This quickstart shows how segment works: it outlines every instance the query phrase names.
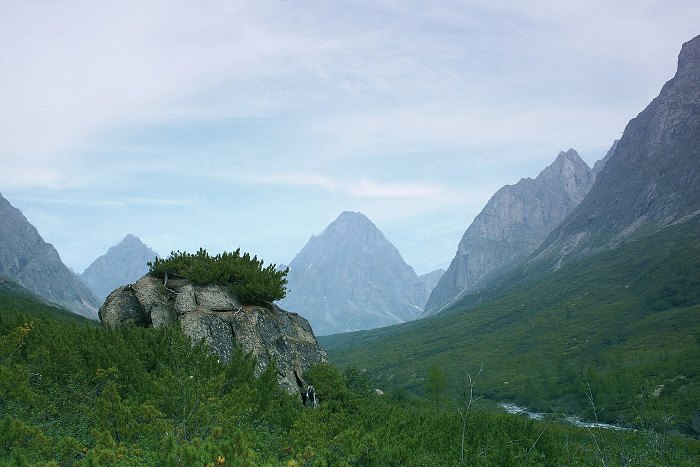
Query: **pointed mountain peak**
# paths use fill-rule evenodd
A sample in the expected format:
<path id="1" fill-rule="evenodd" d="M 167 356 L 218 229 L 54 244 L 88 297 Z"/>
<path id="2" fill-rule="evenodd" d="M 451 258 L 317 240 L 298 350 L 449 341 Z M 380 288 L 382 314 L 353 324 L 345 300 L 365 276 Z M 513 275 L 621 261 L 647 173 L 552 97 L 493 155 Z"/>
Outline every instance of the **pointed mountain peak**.
<path id="1" fill-rule="evenodd" d="M 359 212 L 349 211 L 343 211 L 336 219 L 334 222 L 347 224 L 354 223 L 362 223 L 374 225 L 370 220 L 370 219 L 363 214 Z"/>
<path id="2" fill-rule="evenodd" d="M 371 220 L 363 214 L 359 212 L 343 211 L 321 234 L 321 236 L 339 234 L 347 235 L 350 234 L 358 235 L 363 234 L 372 234 L 384 236 L 381 232 Z"/>
<path id="3" fill-rule="evenodd" d="M 145 245 L 140 239 L 140 238 L 132 234 L 127 234 L 119 243 L 118 245 Z"/>
<path id="4" fill-rule="evenodd" d="M 103 301 L 111 291 L 120 286 L 135 282 L 148 271 L 147 263 L 159 255 L 133 234 L 128 234 L 117 244 L 109 248 L 106 254 L 102 255 L 90 264 L 79 277 L 98 298 Z"/>
<path id="5" fill-rule="evenodd" d="M 560 151 L 555 161 L 552 165 L 559 163 L 562 164 L 568 162 L 578 164 L 585 163 L 579 155 L 575 149 L 571 148 L 565 152 L 564 151 Z"/>
<path id="6" fill-rule="evenodd" d="M 320 235 L 311 238 L 289 265 L 287 296 L 279 303 L 283 308 L 298 312 L 309 320 L 315 332 L 320 335 L 379 327 L 408 321 L 419 317 L 428 295 L 426 287 L 410 266 L 406 264 L 398 250 L 364 214 L 346 211 L 341 213 Z"/>
<path id="7" fill-rule="evenodd" d="M 575 149 L 569 149 L 567 152 L 560 151 L 554 162 L 547 167 L 538 175 L 537 179 L 541 181 L 545 179 L 558 178 L 565 177 L 570 174 L 575 173 L 587 173 L 591 171 L 590 167 L 587 164 L 579 155 Z"/>

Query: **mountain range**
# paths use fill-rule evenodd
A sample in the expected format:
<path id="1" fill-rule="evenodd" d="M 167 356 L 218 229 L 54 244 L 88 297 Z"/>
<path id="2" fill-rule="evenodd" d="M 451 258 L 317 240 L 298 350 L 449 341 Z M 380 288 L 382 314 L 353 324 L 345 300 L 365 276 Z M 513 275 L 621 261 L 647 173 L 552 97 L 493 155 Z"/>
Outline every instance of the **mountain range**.
<path id="1" fill-rule="evenodd" d="M 98 258 L 85 269 L 80 278 L 101 302 L 117 287 L 133 283 L 149 271 L 147 263 L 153 261 L 157 255 L 151 248 L 146 245 L 136 236 L 128 234 L 116 245 L 112 247 L 103 255 Z"/>
<path id="2" fill-rule="evenodd" d="M 399 252 L 367 217 L 359 212 L 342 212 L 319 236 L 313 236 L 289 265 L 287 297 L 278 303 L 283 308 L 297 312 L 309 320 L 315 332 L 320 335 L 364 329 L 369 329 L 413 320 L 420 316 L 428 294 L 427 286 L 405 262 Z M 429 283 L 434 275 L 423 279 Z"/>
<path id="3" fill-rule="evenodd" d="M 629 122 L 612 155 L 597 179 L 594 188 L 574 212 L 561 223 L 539 249 L 533 261 L 557 267 L 564 261 L 587 256 L 616 247 L 638 237 L 652 234 L 669 225 L 686 222 L 700 213 L 700 38 L 696 38 L 681 47 L 676 75 L 664 85 L 659 95 L 635 118 Z"/>
<path id="4" fill-rule="evenodd" d="M 509 401 L 550 412 L 566 412 L 643 429 L 690 432 L 700 396 L 700 226 L 700 35 L 682 46 L 675 76 L 663 86 L 658 96 L 636 117 L 632 119 L 608 155 L 588 193 L 534 251 L 510 271 L 483 281 L 476 292 L 464 294 L 435 316 L 388 328 L 323 337 L 321 341 L 334 364 L 364 368 L 383 390 L 397 386 L 419 393 L 431 367 L 441 367 L 450 381 L 448 392 L 459 399 L 466 372 L 479 372 L 478 391 L 494 401 Z"/>
<path id="5" fill-rule="evenodd" d="M 97 319 L 98 300 L 69 268 L 62 262 L 58 253 L 52 245 L 45 242 L 37 230 L 26 218 L 23 214 L 0 195 L 0 267 L 0 273 L 48 302 L 61 306 L 86 317 Z"/>

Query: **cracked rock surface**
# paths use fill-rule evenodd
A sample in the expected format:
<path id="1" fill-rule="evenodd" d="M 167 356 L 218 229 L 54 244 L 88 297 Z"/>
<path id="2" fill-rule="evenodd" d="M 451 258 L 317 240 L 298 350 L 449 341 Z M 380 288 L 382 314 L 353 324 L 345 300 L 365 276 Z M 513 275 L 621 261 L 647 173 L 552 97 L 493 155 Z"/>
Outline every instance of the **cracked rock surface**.
<path id="1" fill-rule="evenodd" d="M 225 286 L 197 286 L 184 279 L 170 279 L 165 287 L 162 280 L 146 274 L 134 284 L 118 288 L 111 293 L 99 311 L 99 316 L 103 325 L 113 327 L 129 322 L 145 327 L 156 327 L 166 325 L 179 325 L 183 332 L 195 342 L 202 341 L 223 361 L 229 360 L 237 345 L 257 358 L 256 373 L 260 374 L 272 361 L 276 361 L 279 384 L 292 393 L 299 393 L 305 386 L 303 374 L 311 365 L 327 361 L 326 353 L 319 345 L 308 321 L 295 313 L 288 312 L 275 305 L 261 306 L 242 306 L 238 300 Z"/>

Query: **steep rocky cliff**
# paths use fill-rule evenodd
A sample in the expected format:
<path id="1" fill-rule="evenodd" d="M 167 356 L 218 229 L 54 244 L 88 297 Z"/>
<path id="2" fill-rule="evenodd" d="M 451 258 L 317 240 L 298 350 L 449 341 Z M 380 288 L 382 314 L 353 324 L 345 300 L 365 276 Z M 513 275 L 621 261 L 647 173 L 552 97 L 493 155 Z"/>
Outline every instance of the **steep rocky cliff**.
<path id="1" fill-rule="evenodd" d="M 127 236 L 88 266 L 79 277 L 102 303 L 111 291 L 121 285 L 135 282 L 148 271 L 147 263 L 153 261 L 157 254 L 137 237 L 129 233 Z"/>
<path id="2" fill-rule="evenodd" d="M 146 275 L 133 284 L 117 288 L 108 297 L 99 311 L 99 317 L 103 325 L 113 327 L 129 322 L 143 327 L 179 324 L 184 333 L 194 341 L 203 340 L 221 360 L 228 360 L 237 345 L 241 346 L 245 352 L 250 352 L 258 359 L 257 373 L 262 372 L 272 360 L 276 362 L 280 384 L 291 393 L 298 393 L 306 385 L 302 373 L 315 363 L 327 362 L 325 351 L 320 347 L 308 322 L 297 314 L 284 311 L 275 305 L 265 306 L 243 306 L 227 287 L 218 285 L 198 286 L 184 279 L 169 279 L 166 287 L 160 279 Z"/>
<path id="3" fill-rule="evenodd" d="M 594 182 L 595 175 L 574 149 L 565 152 L 561 152 L 553 163 L 545 169 L 534 179 L 523 179 L 514 185 L 508 185 L 497 191 L 466 231 L 460 243 L 455 257 L 431 294 L 425 307 L 425 315 L 433 314 L 461 294 L 476 290 L 481 284 L 518 264 L 534 251 L 554 228 L 580 203 Z"/>
<path id="4" fill-rule="evenodd" d="M 0 195 L 0 275 L 5 275 L 45 300 L 92 319 L 97 318 L 98 303 L 96 298 L 70 269 L 62 263 L 58 253 L 52 245 L 45 242 L 34 226 L 30 224 L 23 214 Z"/>
<path id="5" fill-rule="evenodd" d="M 678 68 L 674 77 L 663 86 L 659 95 L 635 118 L 630 121 L 611 156 L 585 199 L 544 242 L 532 262 L 557 267 L 565 261 L 615 247 L 636 237 L 652 234 L 667 225 L 684 222 L 700 214 L 700 35 L 683 45 L 678 60 Z"/>
<path id="6" fill-rule="evenodd" d="M 410 266 L 405 263 L 399 252 L 367 217 L 360 213 L 344 212 L 318 236 L 312 237 L 306 245 L 290 264 L 287 297 L 279 303 L 284 308 L 300 312 L 309 320 L 316 331 L 321 335 L 380 327 L 412 320 L 419 316 L 428 295 L 426 287 Z"/>

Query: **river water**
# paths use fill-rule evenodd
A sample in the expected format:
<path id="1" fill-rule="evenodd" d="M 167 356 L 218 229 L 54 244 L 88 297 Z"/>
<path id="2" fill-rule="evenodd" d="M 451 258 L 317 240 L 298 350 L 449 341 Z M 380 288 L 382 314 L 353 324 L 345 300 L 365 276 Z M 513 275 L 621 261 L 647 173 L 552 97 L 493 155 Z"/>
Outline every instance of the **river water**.
<path id="1" fill-rule="evenodd" d="M 599 422 L 585 421 L 573 416 L 565 416 L 563 420 L 573 425 L 588 428 L 598 428 L 625 431 L 635 431 L 630 428 Z M 524 407 L 519 406 L 511 403 L 499 403 L 498 405 L 507 411 L 508 413 L 513 414 L 523 415 L 535 420 L 543 420 L 547 414 L 545 413 L 533 412 Z"/>

